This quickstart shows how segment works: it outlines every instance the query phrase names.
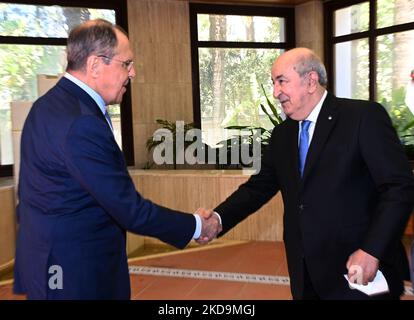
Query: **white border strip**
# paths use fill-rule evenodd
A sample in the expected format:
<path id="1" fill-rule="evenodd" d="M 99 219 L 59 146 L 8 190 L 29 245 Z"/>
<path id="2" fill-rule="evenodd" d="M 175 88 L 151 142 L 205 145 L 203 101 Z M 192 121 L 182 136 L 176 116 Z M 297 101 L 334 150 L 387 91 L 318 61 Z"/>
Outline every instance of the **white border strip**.
<path id="1" fill-rule="evenodd" d="M 277 285 L 290 285 L 289 277 L 267 275 L 253 274 L 208 271 L 184 269 L 164 268 L 157 267 L 137 266 L 129 266 L 129 273 L 139 275 L 162 276 L 172 277 L 189 278 L 212 280 L 231 281 L 248 282 Z"/>
<path id="2" fill-rule="evenodd" d="M 213 280 L 228 281 L 245 282 L 288 286 L 290 285 L 290 281 L 289 277 L 281 276 L 239 273 L 221 272 L 217 272 L 201 270 L 166 268 L 142 266 L 129 266 L 129 274 L 138 275 L 160 276 L 186 278 L 200 279 Z M 414 296 L 413 288 L 409 286 L 404 286 L 404 295 Z"/>

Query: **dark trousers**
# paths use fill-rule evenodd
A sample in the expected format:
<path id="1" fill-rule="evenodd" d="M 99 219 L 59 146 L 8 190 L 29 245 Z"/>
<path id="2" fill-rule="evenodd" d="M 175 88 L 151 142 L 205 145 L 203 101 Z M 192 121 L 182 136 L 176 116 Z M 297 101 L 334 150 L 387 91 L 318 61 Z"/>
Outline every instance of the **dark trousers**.
<path id="1" fill-rule="evenodd" d="M 316 292 L 311 281 L 306 264 L 307 263 L 303 262 L 304 274 L 304 282 L 303 295 L 301 300 L 321 300 L 321 299 Z"/>

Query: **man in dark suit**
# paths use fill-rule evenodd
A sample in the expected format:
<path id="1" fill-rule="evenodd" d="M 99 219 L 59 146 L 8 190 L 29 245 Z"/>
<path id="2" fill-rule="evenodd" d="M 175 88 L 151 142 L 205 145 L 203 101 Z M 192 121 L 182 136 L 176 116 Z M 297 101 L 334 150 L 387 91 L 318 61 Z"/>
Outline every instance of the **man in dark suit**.
<path id="1" fill-rule="evenodd" d="M 284 237 L 293 299 L 364 299 L 370 297 L 356 290 L 351 290 L 343 274 L 348 274 L 351 281 L 358 280 L 364 285 L 374 279 L 379 268 L 388 282 L 390 292 L 375 298 L 399 298 L 403 288 L 403 279 L 408 273 L 407 258 L 400 241 L 414 203 L 414 181 L 411 169 L 387 113 L 381 105 L 372 102 L 337 98 L 326 91 L 327 78 L 325 68 L 320 60 L 310 49 L 296 48 L 282 54 L 275 62 L 272 68 L 272 78 L 274 85 L 274 97 L 279 100 L 288 119 L 273 129 L 271 140 L 262 161 L 262 169 L 215 209 L 222 219 L 223 234 L 257 210 L 280 190 L 284 203 Z"/>
<path id="2" fill-rule="evenodd" d="M 67 49 L 67 73 L 52 89 L 35 102 L 26 120 L 22 135 L 18 215 L 19 227 L 16 254 L 14 289 L 16 293 L 26 293 L 29 299 L 130 299 L 130 287 L 126 251 L 126 230 L 156 238 L 182 249 L 193 238 L 203 241 L 215 234 L 219 226 L 216 216 L 209 219 L 164 208 L 145 199 L 137 192 L 129 175 L 123 155 L 114 138 L 111 122 L 106 109 L 109 104 L 120 103 L 129 80 L 134 78 L 133 55 L 128 38 L 122 29 L 103 20 L 91 20 L 73 29 L 69 35 Z"/>

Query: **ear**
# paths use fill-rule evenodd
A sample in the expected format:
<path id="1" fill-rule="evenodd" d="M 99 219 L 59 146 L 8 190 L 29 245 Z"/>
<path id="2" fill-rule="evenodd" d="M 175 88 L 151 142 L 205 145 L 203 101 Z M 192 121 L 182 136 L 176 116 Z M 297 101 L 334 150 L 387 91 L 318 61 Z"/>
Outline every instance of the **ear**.
<path id="1" fill-rule="evenodd" d="M 97 78 L 101 72 L 102 65 L 103 61 L 98 57 L 94 55 L 92 55 L 87 58 L 87 65 L 86 63 L 87 70 L 87 74 L 89 75 L 93 78 Z"/>
<path id="2" fill-rule="evenodd" d="M 315 71 L 310 71 L 308 74 L 308 92 L 310 93 L 314 93 L 316 90 L 318 86 L 319 81 L 319 77 L 317 72 Z"/>

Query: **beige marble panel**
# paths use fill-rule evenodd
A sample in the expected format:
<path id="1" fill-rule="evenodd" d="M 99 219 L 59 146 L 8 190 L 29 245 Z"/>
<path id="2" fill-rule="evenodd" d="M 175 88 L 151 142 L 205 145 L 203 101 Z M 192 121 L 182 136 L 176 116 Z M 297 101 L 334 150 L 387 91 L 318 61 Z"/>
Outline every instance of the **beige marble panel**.
<path id="1" fill-rule="evenodd" d="M 13 171 L 14 169 L 14 178 L 15 184 L 17 187 L 19 178 L 20 160 L 20 144 L 22 131 L 24 123 L 31 108 L 32 102 L 16 101 L 11 103 L 11 108 L 12 130 L 13 156 L 14 162 Z"/>
<path id="2" fill-rule="evenodd" d="M 135 234 L 130 232 L 127 232 L 127 255 L 128 255 L 139 249 L 144 246 L 144 237 Z"/>
<path id="3" fill-rule="evenodd" d="M 64 74 L 54 75 L 47 75 L 39 74 L 41 75 L 37 75 L 37 79 L 38 95 L 39 97 L 44 95 L 47 91 L 51 89 L 63 75 Z"/>
<path id="4" fill-rule="evenodd" d="M 11 261 L 14 259 L 16 244 L 16 222 L 15 207 L 14 188 L 12 183 L 9 183 L 9 185 L 0 187 L 0 202 L 1 206 L 0 215 L 0 271 L 9 266 Z"/>
<path id="5" fill-rule="evenodd" d="M 296 47 L 306 47 L 312 49 L 319 55 L 322 60 L 324 59 L 323 14 L 323 1 L 319 0 L 314 0 L 295 6 L 295 15 Z"/>
<path id="6" fill-rule="evenodd" d="M 201 171 L 193 170 L 129 170 L 135 183 L 140 182 L 138 190 L 143 196 L 159 204 L 175 209 L 190 213 L 192 213 L 199 207 L 213 208 L 223 201 L 243 183 L 248 179 L 248 176 L 241 174 L 241 171 L 227 171 L 213 170 L 209 171 L 205 170 Z M 283 203 L 279 193 L 269 202 L 254 214 L 249 217 L 224 236 L 223 239 L 240 240 L 254 240 L 281 241 L 283 237 Z M 146 237 L 144 243 L 157 243 L 158 240 Z"/>
<path id="7" fill-rule="evenodd" d="M 157 72 L 159 72 L 158 67 L 159 62 L 155 58 L 155 53 L 157 49 L 155 45 L 148 42 L 144 42 L 140 39 L 135 41 L 133 45 L 134 54 L 136 62 L 135 64 L 137 68 L 136 69 L 137 74 L 135 80 L 134 78 L 133 84 L 137 83 L 139 84 L 144 83 L 149 84 L 153 84 L 157 76 Z"/>
<path id="8" fill-rule="evenodd" d="M 13 157 L 14 161 L 13 172 L 15 184 L 17 187 L 18 183 L 19 176 L 20 162 L 20 153 L 21 137 L 22 131 L 12 131 L 13 151 Z"/>
<path id="9" fill-rule="evenodd" d="M 128 1 L 129 33 L 135 54 L 137 76 L 132 84 L 132 101 L 134 132 L 134 149 L 135 163 L 138 167 L 147 161 L 147 153 L 144 146 L 149 131 L 153 132 L 156 119 L 175 120 L 193 121 L 190 48 L 189 27 L 189 17 L 188 2 L 169 0 L 138 0 Z M 143 139 L 142 132 L 147 133 Z"/>
<path id="10" fill-rule="evenodd" d="M 23 128 L 24 123 L 30 110 L 33 103 L 34 102 L 28 101 L 14 101 L 10 103 L 11 113 L 12 127 L 12 131 L 21 131 Z"/>
<path id="11" fill-rule="evenodd" d="M 169 14 L 171 22 L 170 27 L 170 37 L 172 43 L 179 43 L 188 45 L 190 40 L 189 21 L 189 8 L 188 3 L 183 2 L 181 3 L 174 3 L 169 6 Z"/>

